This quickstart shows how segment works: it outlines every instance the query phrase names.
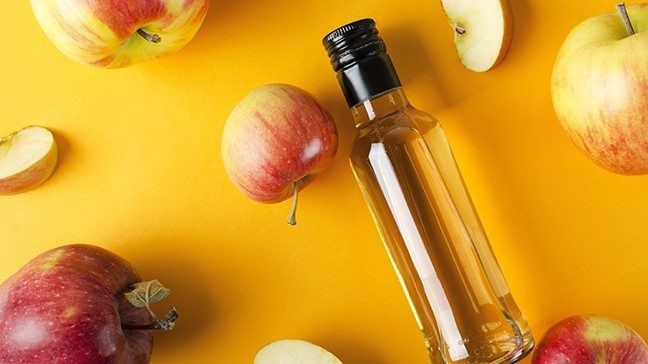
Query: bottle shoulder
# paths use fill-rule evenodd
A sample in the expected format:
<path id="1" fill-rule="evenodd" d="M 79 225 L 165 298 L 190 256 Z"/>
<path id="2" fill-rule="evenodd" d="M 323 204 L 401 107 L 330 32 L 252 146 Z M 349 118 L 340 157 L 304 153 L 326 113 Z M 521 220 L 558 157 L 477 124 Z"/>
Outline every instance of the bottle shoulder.
<path id="1" fill-rule="evenodd" d="M 370 122 L 365 125 L 358 128 L 354 140 L 351 156 L 351 160 L 357 159 L 364 160 L 369 153 L 372 144 L 378 143 L 387 145 L 392 144 L 400 144 L 409 143 L 413 138 L 417 138 L 425 135 L 434 129 L 440 128 L 440 124 L 432 115 L 416 109 L 411 106 L 403 110 L 399 110 L 380 119 Z"/>
<path id="2" fill-rule="evenodd" d="M 421 133 L 425 133 L 436 126 L 439 122 L 433 116 L 410 106 L 402 110 L 397 110 L 381 118 L 367 122 L 357 128 L 356 139 L 365 138 L 380 138 L 385 134 L 396 128 L 405 127 L 416 129 Z"/>

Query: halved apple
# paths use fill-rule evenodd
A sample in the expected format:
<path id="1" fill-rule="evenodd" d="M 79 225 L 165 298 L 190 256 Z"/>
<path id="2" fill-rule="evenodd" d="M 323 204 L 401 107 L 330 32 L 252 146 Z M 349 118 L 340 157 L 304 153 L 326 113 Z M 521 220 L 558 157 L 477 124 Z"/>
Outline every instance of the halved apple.
<path id="1" fill-rule="evenodd" d="M 269 344 L 260 350 L 255 357 L 254 364 L 343 364 L 340 360 L 332 354 L 324 349 L 314 344 L 301 340 L 294 340 L 293 339 L 276 341 Z"/>
<path id="2" fill-rule="evenodd" d="M 485 72 L 498 65 L 504 58 L 509 48 L 512 39 L 513 29 L 513 15 L 508 0 L 440 0 L 450 25 L 454 32 L 454 41 L 457 52 L 462 63 L 467 69 L 477 72 Z"/>
<path id="3" fill-rule="evenodd" d="M 41 184 L 51 176 L 57 164 L 58 154 L 56 142 L 51 132 L 44 128 L 36 126 L 30 126 L 8 136 L 0 138 L 0 194 L 14 194 L 29 190 Z"/>

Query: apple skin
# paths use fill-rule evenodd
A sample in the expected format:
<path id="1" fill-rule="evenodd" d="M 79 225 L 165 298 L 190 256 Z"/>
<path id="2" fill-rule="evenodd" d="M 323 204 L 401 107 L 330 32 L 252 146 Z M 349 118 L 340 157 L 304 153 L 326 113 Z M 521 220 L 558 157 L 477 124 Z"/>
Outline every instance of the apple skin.
<path id="1" fill-rule="evenodd" d="M 578 148 L 598 165 L 612 172 L 625 175 L 648 174 L 648 61 L 648 4 L 628 6 L 627 11 L 637 33 L 629 37 L 619 14 L 613 13 L 597 16 L 584 21 L 573 29 L 564 42 L 555 63 L 552 79 L 552 99 L 557 116 L 564 130 Z"/>
<path id="2" fill-rule="evenodd" d="M 502 41 L 502 45 L 500 51 L 497 58 L 492 65 L 488 70 L 492 69 L 496 67 L 502 63 L 509 51 L 513 39 L 514 31 L 514 23 L 513 12 L 509 0 L 500 0 L 500 5 L 502 9 L 502 13 L 504 18 L 504 33 Z"/>
<path id="3" fill-rule="evenodd" d="M 231 179 L 244 194 L 257 201 L 265 203 L 274 203 L 282 201 L 293 195 L 295 185 L 300 191 L 320 172 L 328 166 L 336 154 L 338 143 L 337 131 L 333 118 L 310 94 L 294 86 L 282 84 L 269 84 L 256 89 L 246 96 L 233 110 L 226 121 L 222 139 L 222 155 L 226 170 Z"/>
<path id="4" fill-rule="evenodd" d="M 0 179 L 0 195 L 16 194 L 25 192 L 35 188 L 45 182 L 53 173 L 57 166 L 58 154 L 56 144 L 53 149 L 42 159 L 27 170 L 6 178 Z"/>
<path id="5" fill-rule="evenodd" d="M 570 363 L 579 364 L 635 364 L 648 363 L 648 347 L 639 335 L 628 326 L 616 320 L 601 316 L 578 315 L 570 317 L 559 322 L 550 328 L 538 345 L 532 359 L 532 364 L 566 364 Z"/>
<path id="6" fill-rule="evenodd" d="M 160 57 L 177 51 L 186 45 L 194 36 L 201 26 L 208 8 L 209 0 L 31 0 L 32 9 L 37 20 L 48 37 L 60 51 L 77 62 L 107 68 L 123 67 L 143 61 Z M 137 33 L 138 29 L 160 36 L 161 40 L 157 43 L 146 40 Z"/>
<path id="7" fill-rule="evenodd" d="M 152 347 L 152 337 L 150 332 L 142 330 L 122 330 L 121 324 L 138 325 L 150 324 L 153 320 L 147 309 L 134 307 L 125 299 L 123 293 L 133 284 L 140 281 L 138 274 L 128 262 L 113 253 L 98 247 L 87 245 L 70 245 L 51 250 L 40 255 L 29 262 L 0 286 L 0 363 L 149 363 Z"/>
<path id="8" fill-rule="evenodd" d="M 0 178 L 0 195 L 5 195 L 22 193 L 35 188 L 45 182 L 53 173 L 56 168 L 58 161 L 58 147 L 55 140 L 52 147 L 52 148 L 44 157 L 28 169 L 16 174 L 4 178 Z M 2 143 L 0 140 L 0 147 Z M 10 136 L 6 138 L 12 138 Z"/>

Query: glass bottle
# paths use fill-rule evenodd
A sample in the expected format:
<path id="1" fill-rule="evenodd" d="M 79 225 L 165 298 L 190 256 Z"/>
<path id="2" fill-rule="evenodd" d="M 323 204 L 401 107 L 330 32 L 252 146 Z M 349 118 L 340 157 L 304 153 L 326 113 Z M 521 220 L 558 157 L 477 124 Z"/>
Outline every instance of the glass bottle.
<path id="1" fill-rule="evenodd" d="M 356 125 L 356 134 L 350 160 L 353 171 L 371 212 L 391 261 L 424 337 L 431 360 L 435 363 L 512 363 L 524 357 L 533 348 L 534 340 L 527 322 L 513 299 L 461 176 L 441 125 L 435 118 L 412 107 L 406 98 L 395 70 L 372 19 L 364 19 L 346 25 L 328 34 L 323 41 Z"/>

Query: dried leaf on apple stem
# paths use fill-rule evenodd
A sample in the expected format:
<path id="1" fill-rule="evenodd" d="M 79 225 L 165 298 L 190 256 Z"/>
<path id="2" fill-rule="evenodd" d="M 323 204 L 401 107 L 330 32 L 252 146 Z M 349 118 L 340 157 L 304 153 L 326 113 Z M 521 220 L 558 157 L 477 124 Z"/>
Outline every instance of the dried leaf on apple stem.
<path id="1" fill-rule="evenodd" d="M 126 299 L 132 304 L 137 307 L 146 307 L 150 309 L 150 304 L 162 300 L 170 294 L 170 290 L 165 287 L 157 280 L 150 280 L 152 281 L 140 282 L 131 286 L 131 291 L 125 293 Z"/>

